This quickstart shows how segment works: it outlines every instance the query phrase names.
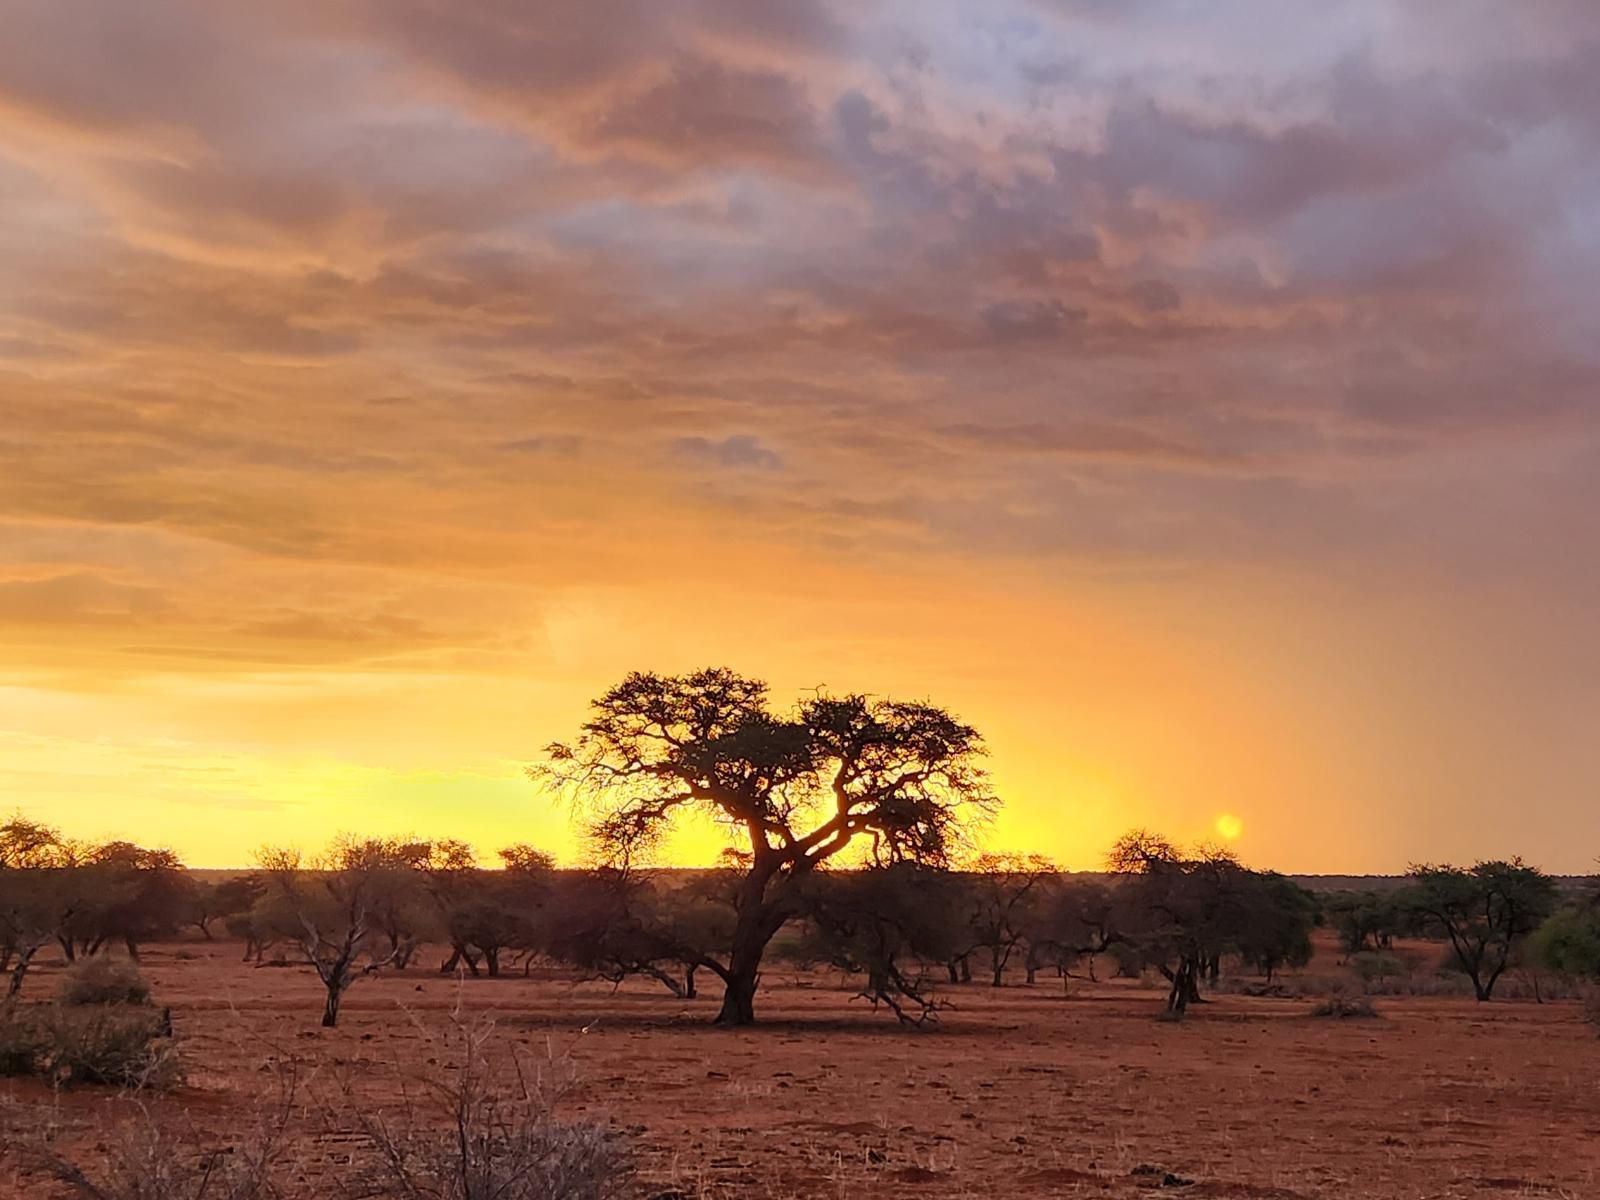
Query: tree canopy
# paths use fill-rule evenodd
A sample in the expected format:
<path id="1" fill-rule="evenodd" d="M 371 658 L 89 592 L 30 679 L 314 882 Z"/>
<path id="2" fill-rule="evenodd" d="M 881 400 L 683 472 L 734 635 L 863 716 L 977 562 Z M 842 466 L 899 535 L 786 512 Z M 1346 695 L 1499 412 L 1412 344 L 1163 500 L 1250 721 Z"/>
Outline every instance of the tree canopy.
<path id="1" fill-rule="evenodd" d="M 857 844 L 872 864 L 911 863 L 946 865 L 968 825 L 997 807 L 982 766 L 983 745 L 978 731 L 933 704 L 818 692 L 779 712 L 770 705 L 767 684 L 718 667 L 677 676 L 634 672 L 596 700 L 576 742 L 550 745 L 545 761 L 530 770 L 534 778 L 565 790 L 590 806 L 592 835 L 602 860 L 624 866 L 653 847 L 681 811 L 698 810 L 722 822 L 749 859 L 735 899 L 736 925 L 727 953 L 703 961 L 726 985 L 721 1023 L 746 1024 L 754 1019 L 753 999 L 764 949 L 782 925 L 801 911 L 803 881 L 813 870 Z"/>

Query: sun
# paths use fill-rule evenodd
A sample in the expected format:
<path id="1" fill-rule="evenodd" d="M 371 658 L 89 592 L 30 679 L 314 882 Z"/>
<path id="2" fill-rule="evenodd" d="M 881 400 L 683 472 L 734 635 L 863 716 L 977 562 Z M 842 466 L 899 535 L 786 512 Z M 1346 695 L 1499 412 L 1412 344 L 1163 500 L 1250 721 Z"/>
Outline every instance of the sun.
<path id="1" fill-rule="evenodd" d="M 1222 813 L 1216 818 L 1214 826 L 1216 833 L 1225 841 L 1235 841 L 1243 834 L 1244 824 L 1240 818 L 1231 813 Z"/>

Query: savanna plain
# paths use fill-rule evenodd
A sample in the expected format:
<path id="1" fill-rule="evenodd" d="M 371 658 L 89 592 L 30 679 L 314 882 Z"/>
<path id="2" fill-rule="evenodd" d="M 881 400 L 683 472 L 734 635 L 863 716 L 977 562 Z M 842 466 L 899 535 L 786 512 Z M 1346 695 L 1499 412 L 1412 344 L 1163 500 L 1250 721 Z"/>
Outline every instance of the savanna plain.
<path id="1" fill-rule="evenodd" d="M 499 1085 L 541 1092 L 565 1120 L 606 1129 L 633 1164 L 616 1194 L 666 1198 L 918 1196 L 1054 1197 L 1154 1195 L 1269 1198 L 1600 1197 L 1600 1041 L 1573 999 L 1534 1000 L 1523 988 L 1485 1005 L 1460 994 L 1376 997 L 1374 1017 L 1319 1017 L 1318 998 L 1342 987 L 1349 968 L 1333 936 L 1319 930 L 1311 962 L 1263 988 L 1255 972 L 1225 976 L 1181 1022 L 1160 1020 L 1167 988 L 1157 979 L 1045 977 L 948 986 L 936 1027 L 905 1028 L 859 997 L 859 980 L 776 964 L 763 976 L 761 1023 L 745 1029 L 713 1028 L 716 995 L 686 1001 L 641 978 L 615 985 L 540 969 L 479 979 L 440 976 L 432 957 L 353 985 L 336 1029 L 317 1025 L 324 988 L 308 967 L 244 964 L 241 943 L 193 938 L 145 947 L 141 969 L 158 1003 L 168 1007 L 183 1082 L 165 1090 L 54 1089 L 48 1080 L 21 1077 L 0 1083 L 0 1195 L 24 1197 L 95 1195 L 109 1163 L 211 1155 L 223 1163 L 266 1152 L 276 1196 L 394 1195 L 348 1169 L 420 1123 L 448 1127 L 458 1109 L 454 1081 L 471 1060 Z M 1395 954 L 1425 972 L 1438 944 L 1400 944 Z M 55 990 L 67 968 L 41 960 L 29 988 Z"/>

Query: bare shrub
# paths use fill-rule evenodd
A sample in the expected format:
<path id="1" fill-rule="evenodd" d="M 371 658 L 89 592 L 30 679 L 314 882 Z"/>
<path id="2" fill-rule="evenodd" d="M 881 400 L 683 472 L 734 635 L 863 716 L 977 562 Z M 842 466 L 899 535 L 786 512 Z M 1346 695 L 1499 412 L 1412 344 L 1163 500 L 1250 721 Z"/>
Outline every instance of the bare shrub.
<path id="1" fill-rule="evenodd" d="M 1370 1000 L 1364 996 L 1348 997 L 1340 995 L 1334 995 L 1314 1006 L 1309 1015 L 1320 1018 L 1349 1019 L 1366 1019 L 1377 1018 L 1379 1014 Z"/>
<path id="2" fill-rule="evenodd" d="M 116 1004 L 129 1005 L 149 1005 L 150 990 L 134 963 L 114 961 L 104 956 L 95 956 L 73 964 L 62 981 L 59 995 L 62 1005 L 74 1006 Z"/>
<path id="3" fill-rule="evenodd" d="M 151 1009 L 114 1005 L 70 1007 L 55 1006 L 33 1015 L 27 1021 L 37 1024 L 31 1070 L 59 1086 L 89 1083 L 136 1089 L 172 1087 L 181 1080 L 182 1072 L 164 1013 Z"/>
<path id="4" fill-rule="evenodd" d="M 404 1109 L 393 1122 L 374 1112 L 358 1111 L 356 1121 L 375 1149 L 378 1194 L 412 1200 L 601 1200 L 618 1195 L 632 1174 L 626 1144 L 618 1132 L 593 1122 L 565 1122 L 555 1116 L 556 1105 L 576 1077 L 571 1055 L 550 1053 L 542 1060 L 532 1060 L 512 1048 L 504 1053 L 510 1077 L 497 1079 L 490 1050 L 495 1028 L 489 1021 L 469 1026 L 456 1016 L 449 1036 L 461 1061 L 443 1080 L 424 1079 L 419 1092 L 408 1087 Z"/>

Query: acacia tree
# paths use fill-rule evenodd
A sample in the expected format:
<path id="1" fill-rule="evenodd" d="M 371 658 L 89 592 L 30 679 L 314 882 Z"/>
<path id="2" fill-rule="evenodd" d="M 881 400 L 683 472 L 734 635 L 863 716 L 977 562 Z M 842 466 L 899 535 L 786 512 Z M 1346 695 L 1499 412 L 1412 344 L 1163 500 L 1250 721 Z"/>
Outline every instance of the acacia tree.
<path id="1" fill-rule="evenodd" d="M 617 984 L 632 975 L 653 978 L 679 999 L 696 998 L 696 966 L 729 939 L 732 923 L 732 910 L 695 884 L 674 883 L 633 868 L 600 867 L 592 872 L 567 874 L 553 890 L 540 937 L 540 949 L 551 958 Z"/>
<path id="2" fill-rule="evenodd" d="M 1596 879 L 1581 895 L 1570 900 L 1544 922 L 1530 939 L 1533 960 L 1565 976 L 1600 982 L 1600 879 Z"/>
<path id="3" fill-rule="evenodd" d="M 866 978 L 859 995 L 876 1007 L 884 1004 L 902 1024 L 921 1025 L 936 1022 L 940 1006 L 932 992 L 925 964 L 948 962 L 954 944 L 967 932 L 945 919 L 938 892 L 941 873 L 908 861 L 860 871 L 818 872 L 808 889 L 807 922 L 811 932 L 805 949 L 834 966 Z"/>
<path id="4" fill-rule="evenodd" d="M 1405 898 L 1429 927 L 1443 933 L 1450 942 L 1457 963 L 1471 980 L 1478 1001 L 1487 1001 L 1522 940 L 1534 932 L 1556 908 L 1557 890 L 1553 879 L 1519 859 L 1478 862 L 1470 868 L 1424 864 L 1414 865 L 1408 872 L 1413 882 Z"/>
<path id="5" fill-rule="evenodd" d="M 53 828 L 18 815 L 0 825 L 0 970 L 7 973 L 3 1004 L 11 1004 L 19 994 L 36 953 L 62 930 L 85 901 L 79 851 Z"/>
<path id="6" fill-rule="evenodd" d="M 1050 965 L 1055 967 L 1065 987 L 1075 965 L 1087 959 L 1089 979 L 1094 979 L 1094 958 L 1119 944 L 1122 936 L 1118 928 L 1116 902 L 1111 890 L 1101 882 L 1089 880 L 1065 880 L 1058 877 L 1051 882 L 1037 904 L 1032 906 L 1026 925 L 1027 950 L 1025 961 L 1028 984 L 1034 984 L 1039 967 Z"/>
<path id="7" fill-rule="evenodd" d="M 177 854 L 169 850 L 147 848 L 125 841 L 112 841 L 89 849 L 84 859 L 85 877 L 92 891 L 91 903 L 83 906 L 69 926 L 69 942 L 75 932 L 78 951 L 96 955 L 114 941 L 122 941 L 131 959 L 138 961 L 140 942 L 172 935 L 185 923 L 198 887 Z"/>
<path id="8" fill-rule="evenodd" d="M 1244 961 L 1262 971 L 1269 984 L 1280 967 L 1304 967 L 1312 958 L 1311 932 L 1316 922 L 1316 899 L 1314 895 L 1283 875 L 1269 872 L 1252 872 L 1248 879 L 1243 921 L 1236 934 L 1235 947 Z"/>
<path id="9" fill-rule="evenodd" d="M 970 948 L 988 950 L 992 987 L 1003 987 L 1005 971 L 1013 956 L 1027 940 L 1046 886 L 1056 875 L 1056 869 L 1049 861 L 1039 856 L 985 854 L 975 860 L 968 872 L 970 909 L 967 923 Z M 1029 982 L 1033 981 L 1033 970 L 1030 965 Z"/>
<path id="10" fill-rule="evenodd" d="M 406 969 L 422 943 L 433 914 L 427 884 L 434 848 L 430 842 L 409 838 L 369 838 L 343 841 L 335 849 L 340 866 L 347 870 L 358 863 L 363 875 L 369 924 L 385 937 L 388 961 L 398 970 Z"/>
<path id="11" fill-rule="evenodd" d="M 766 684 L 725 669 L 706 669 L 681 676 L 633 673 L 592 703 L 592 714 L 575 743 L 549 746 L 545 762 L 529 770 L 535 779 L 566 789 L 594 806 L 593 836 L 603 860 L 625 866 L 652 845 L 680 812 L 698 810 L 719 818 L 749 857 L 734 898 L 735 922 L 727 950 L 699 962 L 723 981 L 724 999 L 716 1021 L 726 1025 L 750 1025 L 763 956 L 780 927 L 802 911 L 804 882 L 819 866 L 860 843 L 874 862 L 910 861 L 945 864 L 966 819 L 996 807 L 978 760 L 984 751 L 978 732 L 932 704 L 817 694 L 780 713 L 769 708 Z"/>
<path id="12" fill-rule="evenodd" d="M 1108 861 L 1112 871 L 1122 876 L 1121 897 L 1126 905 L 1124 918 L 1130 939 L 1171 983 L 1166 1010 L 1181 1017 L 1190 1003 L 1198 1001 L 1200 976 L 1208 969 L 1214 974 L 1223 952 L 1234 947 L 1248 920 L 1253 875 L 1224 850 L 1202 848 L 1187 856 L 1162 837 L 1138 830 L 1125 836 L 1115 844 Z"/>
<path id="13" fill-rule="evenodd" d="M 1358 892 L 1345 891 L 1332 894 L 1323 900 L 1323 907 L 1339 936 L 1341 947 L 1347 954 L 1360 953 L 1368 949 L 1380 952 L 1392 949 L 1394 938 L 1404 932 L 1406 924 L 1406 910 L 1396 894 L 1380 894 L 1372 891 Z"/>
<path id="14" fill-rule="evenodd" d="M 260 866 L 271 887 L 271 898 L 291 914 L 299 927 L 297 941 L 306 962 L 315 969 L 327 992 L 321 1025 L 336 1027 L 343 995 L 356 980 L 394 963 L 402 948 L 392 943 L 386 949 L 380 945 L 374 919 L 393 864 L 369 845 L 340 838 L 307 870 L 297 849 L 265 849 L 259 853 Z"/>

